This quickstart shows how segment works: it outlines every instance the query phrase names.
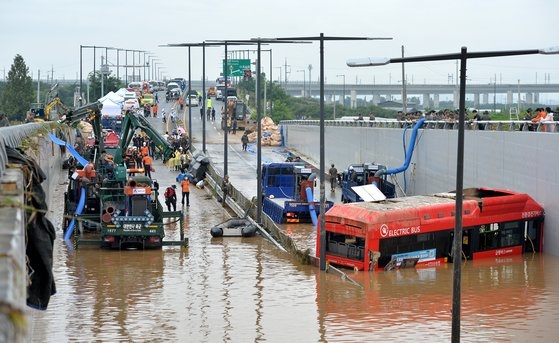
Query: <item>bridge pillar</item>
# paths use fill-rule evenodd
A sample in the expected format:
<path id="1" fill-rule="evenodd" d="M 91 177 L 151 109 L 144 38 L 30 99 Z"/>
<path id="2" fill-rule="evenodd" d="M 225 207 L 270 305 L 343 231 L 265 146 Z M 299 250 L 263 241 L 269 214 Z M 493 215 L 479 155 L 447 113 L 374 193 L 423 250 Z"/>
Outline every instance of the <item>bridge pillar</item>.
<path id="1" fill-rule="evenodd" d="M 526 93 L 526 98 L 525 100 L 526 104 L 531 104 L 535 103 L 533 101 L 533 93 Z"/>
<path id="2" fill-rule="evenodd" d="M 356 96 L 357 94 L 356 90 L 351 90 L 350 93 L 350 108 L 356 108 L 357 106 Z"/>
<path id="3" fill-rule="evenodd" d="M 540 102 L 539 97 L 539 93 L 534 93 L 534 103 L 538 103 Z"/>
<path id="4" fill-rule="evenodd" d="M 489 97 L 488 93 L 483 93 L 482 98 L 482 103 L 483 105 L 487 105 L 489 102 Z"/>
<path id="5" fill-rule="evenodd" d="M 423 109 L 425 110 L 429 108 L 431 108 L 431 104 L 429 95 L 428 93 L 424 93 L 423 96 Z"/>
<path id="6" fill-rule="evenodd" d="M 480 100 L 480 94 L 478 93 L 474 93 L 474 108 L 479 108 Z"/>
<path id="7" fill-rule="evenodd" d="M 438 93 L 434 93 L 436 94 L 433 94 L 433 109 L 439 109 L 440 107 L 439 98 L 440 100 L 440 95 Z"/>
<path id="8" fill-rule="evenodd" d="M 381 101 L 381 99 L 380 94 L 373 94 L 373 96 L 372 100 L 374 105 L 378 105 Z"/>
<path id="9" fill-rule="evenodd" d="M 459 91 L 460 90 L 456 89 L 453 91 L 453 95 L 454 109 L 460 108 L 459 107 L 459 100 L 460 98 Z"/>
<path id="10" fill-rule="evenodd" d="M 507 98 L 506 105 L 512 105 L 513 103 L 513 92 L 511 91 L 507 91 Z"/>

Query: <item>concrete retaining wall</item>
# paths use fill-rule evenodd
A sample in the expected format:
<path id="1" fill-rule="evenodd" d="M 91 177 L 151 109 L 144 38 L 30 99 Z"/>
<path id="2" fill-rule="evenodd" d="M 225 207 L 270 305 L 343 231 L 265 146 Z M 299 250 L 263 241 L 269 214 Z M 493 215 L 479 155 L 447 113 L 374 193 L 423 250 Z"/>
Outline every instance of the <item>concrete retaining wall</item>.
<path id="1" fill-rule="evenodd" d="M 527 193 L 544 206 L 546 212 L 544 240 L 544 252 L 559 256 L 559 163 L 556 155 L 559 150 L 559 136 L 555 133 L 508 131 L 489 131 L 465 130 L 464 187 L 487 187 L 502 188 Z M 375 162 L 393 169 L 402 166 L 405 160 L 404 146 L 408 147 L 412 129 L 364 127 L 347 127 L 325 126 L 325 161 L 327 167 L 333 162 L 340 171 L 351 163 Z M 447 191 L 456 189 L 457 143 L 457 129 L 422 129 L 418 132 L 417 144 L 409 167 L 405 174 L 398 174 L 396 181 L 403 191 L 408 195 L 424 194 Z M 287 147 L 318 163 L 320 155 L 319 125 L 281 124 L 285 141 Z"/>
<path id="2" fill-rule="evenodd" d="M 3 127 L 1 133 L 0 160 L 1 164 L 0 173 L 0 307 L 7 311 L 0 311 L 0 342 L 27 342 L 29 334 L 28 330 L 29 326 L 27 314 L 28 310 L 26 305 L 28 276 L 27 278 L 25 234 L 26 226 L 24 199 L 25 183 L 22 170 L 16 165 L 8 166 L 5 146 L 16 147 L 24 147 L 27 155 L 37 162 L 46 176 L 46 180 L 41 185 L 48 196 L 55 187 L 60 187 L 61 167 L 63 155 L 59 146 L 53 144 L 46 134 L 46 126 L 39 124 L 27 124 L 13 128 Z M 52 203 L 47 199 L 48 204 Z"/>

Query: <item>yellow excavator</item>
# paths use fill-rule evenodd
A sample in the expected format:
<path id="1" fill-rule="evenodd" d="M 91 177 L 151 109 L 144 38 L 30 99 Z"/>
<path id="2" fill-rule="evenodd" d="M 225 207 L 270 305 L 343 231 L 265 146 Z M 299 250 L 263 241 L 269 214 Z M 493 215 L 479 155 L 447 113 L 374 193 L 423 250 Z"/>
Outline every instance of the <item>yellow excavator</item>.
<path id="1" fill-rule="evenodd" d="M 59 99 L 57 92 L 45 106 L 43 103 L 32 103 L 30 109 L 27 114 L 26 122 L 40 122 L 63 118 L 71 110 Z M 47 95 L 47 99 L 51 94 L 57 88 L 58 84 L 55 84 L 51 89 Z M 55 117 L 55 113 L 57 118 L 52 118 Z"/>

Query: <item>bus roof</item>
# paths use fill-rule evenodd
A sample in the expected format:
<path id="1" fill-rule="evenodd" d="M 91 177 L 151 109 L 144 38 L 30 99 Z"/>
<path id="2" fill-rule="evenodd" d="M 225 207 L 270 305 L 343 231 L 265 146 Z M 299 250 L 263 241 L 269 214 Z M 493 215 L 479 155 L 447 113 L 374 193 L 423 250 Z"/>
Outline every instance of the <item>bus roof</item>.
<path id="1" fill-rule="evenodd" d="M 413 221 L 423 224 L 446 221 L 455 221 L 455 210 L 456 194 L 452 192 L 427 195 L 421 195 L 389 199 L 378 202 L 359 202 L 334 205 L 325 215 L 326 222 L 345 224 L 363 228 L 370 228 L 392 222 L 411 223 Z M 513 220 L 520 217 L 526 218 L 543 216 L 543 208 L 528 195 L 506 190 L 483 188 L 464 189 L 463 211 L 465 224 L 468 219 L 473 220 L 489 216 L 502 215 L 504 219 L 499 221 Z"/>

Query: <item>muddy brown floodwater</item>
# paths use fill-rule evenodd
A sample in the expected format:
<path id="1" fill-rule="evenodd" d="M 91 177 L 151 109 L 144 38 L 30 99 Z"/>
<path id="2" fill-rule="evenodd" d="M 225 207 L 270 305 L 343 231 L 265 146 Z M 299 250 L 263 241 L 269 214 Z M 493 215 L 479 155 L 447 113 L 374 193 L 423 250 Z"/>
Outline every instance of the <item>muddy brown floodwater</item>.
<path id="1" fill-rule="evenodd" d="M 449 342 L 451 336 L 452 264 L 434 269 L 408 269 L 385 272 L 346 272 L 358 285 L 307 265 L 301 265 L 288 254 L 281 252 L 262 237 L 213 239 L 209 228 L 227 218 L 226 211 L 204 190 L 194 189 L 191 194 L 191 206 L 185 209 L 185 220 L 189 242 L 189 248 L 169 247 L 153 251 L 112 251 L 88 247 L 73 251 L 63 242 L 61 225 L 62 193 L 66 186 L 62 185 L 52 196 L 49 215 L 57 227 L 58 237 L 55 242 L 54 271 L 58 293 L 52 297 L 48 310 L 43 312 L 30 310 L 31 342 L 338 342 Z M 461 338 L 463 342 L 556 342 L 559 334 L 559 258 L 546 255 L 526 255 L 517 257 L 465 262 L 462 268 Z M 175 175 L 156 163 L 156 175 L 162 187 L 173 182 Z M 178 235 L 177 228 L 169 225 L 166 233 L 172 237 Z M 301 236 L 312 244 L 312 237 Z"/>

